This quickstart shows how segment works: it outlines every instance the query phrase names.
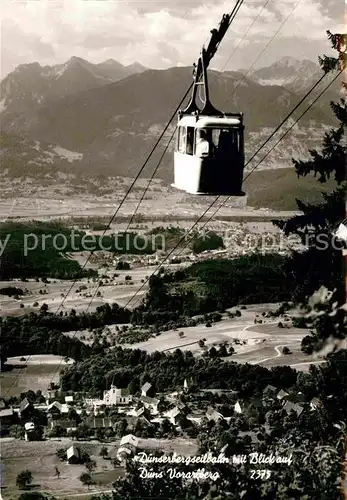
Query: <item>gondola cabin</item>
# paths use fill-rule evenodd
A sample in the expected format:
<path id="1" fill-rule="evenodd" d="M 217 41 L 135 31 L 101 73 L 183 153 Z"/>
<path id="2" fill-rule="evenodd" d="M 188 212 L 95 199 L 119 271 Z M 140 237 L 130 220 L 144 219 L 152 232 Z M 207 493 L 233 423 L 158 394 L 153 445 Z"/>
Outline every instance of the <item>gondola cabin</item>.
<path id="1" fill-rule="evenodd" d="M 242 113 L 225 113 L 220 111 L 213 106 L 209 98 L 209 92 L 207 68 L 231 22 L 231 15 L 223 15 L 219 28 L 211 31 L 211 38 L 206 48 L 202 48 L 199 58 L 193 69 L 193 81 L 191 98 L 186 108 L 178 113 L 177 139 L 174 157 L 174 187 L 194 195 L 214 195 L 243 196 L 242 186 L 244 165 L 244 129 Z M 204 105 L 200 108 L 197 98 Z"/>
<path id="2" fill-rule="evenodd" d="M 174 187 L 191 194 L 212 195 L 243 196 L 242 187 L 244 164 L 244 130 L 242 114 L 226 114 L 217 116 L 194 114 L 181 114 L 178 121 L 176 146 L 174 156 Z"/>

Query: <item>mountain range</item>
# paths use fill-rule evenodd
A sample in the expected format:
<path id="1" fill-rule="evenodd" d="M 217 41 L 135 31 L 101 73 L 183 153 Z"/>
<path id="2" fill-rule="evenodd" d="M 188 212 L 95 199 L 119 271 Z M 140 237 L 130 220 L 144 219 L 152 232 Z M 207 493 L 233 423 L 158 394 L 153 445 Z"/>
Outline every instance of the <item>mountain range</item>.
<path id="1" fill-rule="evenodd" d="M 98 64 L 93 64 L 81 58 L 73 56 L 63 64 L 42 67 L 38 62 L 20 65 L 0 82 L 0 99 L 2 103 L 2 107 L 11 112 L 20 111 L 24 109 L 46 104 L 52 100 L 71 94 L 98 87 L 120 80 L 131 75 L 145 71 L 147 68 L 136 62 L 126 67 L 112 58 Z"/>
<path id="2" fill-rule="evenodd" d="M 269 66 L 260 68 L 251 72 L 250 73 L 250 78 L 262 85 L 274 86 L 272 85 L 282 86 L 296 93 L 304 93 L 319 79 L 322 74 L 322 71 L 318 65 L 312 61 L 307 59 L 301 60 L 301 61 L 289 56 L 286 56 Z M 243 69 L 242 72 L 247 73 Z"/>
<path id="3" fill-rule="evenodd" d="M 78 173 L 134 176 L 180 101 L 192 79 L 192 69 L 187 67 L 170 68 L 166 70 L 148 69 L 137 63 L 126 67 L 113 59 L 97 64 L 93 64 L 81 58 L 73 57 L 63 64 L 43 67 L 38 63 L 20 65 L 1 82 L 0 87 L 2 133 L 0 147 L 2 166 L 10 175 L 42 175 L 46 169 L 50 172 L 73 169 Z M 299 61 L 286 56 L 274 64 L 247 74 L 244 70 L 223 72 L 209 71 L 210 93 L 213 104 L 219 109 L 244 113 L 246 148 L 247 159 L 264 142 L 271 132 L 292 109 L 322 73 L 318 65 L 309 60 Z M 293 129 L 283 142 L 267 158 L 261 168 L 289 167 L 293 156 L 304 157 L 308 149 L 318 145 L 324 132 L 333 122 L 329 101 L 338 97 L 338 82 L 327 93 Z M 172 155 L 166 155 L 157 175 L 168 182 L 172 182 Z M 148 177 L 174 129 L 174 121 L 148 167 L 142 174 Z M 304 104 L 293 117 L 296 118 L 305 108 Z M 168 150 L 173 150 L 172 142 Z"/>

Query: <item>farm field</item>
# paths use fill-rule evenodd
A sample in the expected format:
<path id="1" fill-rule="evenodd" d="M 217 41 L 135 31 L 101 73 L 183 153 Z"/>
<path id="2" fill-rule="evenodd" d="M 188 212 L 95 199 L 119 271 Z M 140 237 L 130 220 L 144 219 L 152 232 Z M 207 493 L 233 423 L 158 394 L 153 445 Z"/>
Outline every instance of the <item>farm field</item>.
<path id="1" fill-rule="evenodd" d="M 104 272 L 108 277 L 109 282 L 99 287 L 100 296 L 96 296 L 90 305 L 91 299 L 95 293 L 98 284 L 83 278 L 77 281 L 50 279 L 48 283 L 37 282 L 36 280 L 30 280 L 23 282 L 19 280 L 5 281 L 0 281 L 0 288 L 11 287 L 21 288 L 23 290 L 27 289 L 28 293 L 18 299 L 4 295 L 0 295 L 0 316 L 15 316 L 27 314 L 32 311 L 37 311 L 45 302 L 51 312 L 71 310 L 72 308 L 79 312 L 86 310 L 92 311 L 102 304 L 116 302 L 121 306 L 125 306 L 134 295 L 138 292 L 135 299 L 129 304 L 129 308 L 136 306 L 148 289 L 148 284 L 144 283 L 154 270 L 152 266 L 144 266 L 122 271 L 113 269 Z M 82 266 L 86 259 L 87 251 L 77 259 Z M 164 266 L 169 269 L 178 269 L 177 263 Z M 126 281 L 125 276 L 131 276 L 131 280 Z M 68 293 L 67 297 L 62 305 L 63 298 Z M 81 286 L 86 286 L 84 290 L 80 290 Z M 116 272 L 117 277 L 113 277 Z"/>
<path id="2" fill-rule="evenodd" d="M 144 342 L 124 345 L 124 347 L 143 349 L 149 352 L 160 351 L 170 352 L 178 348 L 182 350 L 190 350 L 196 355 L 201 355 L 206 349 L 226 342 L 235 349 L 235 353 L 231 356 L 222 359 L 242 363 L 260 364 L 267 367 L 285 364 L 299 370 L 308 370 L 310 363 L 320 363 L 320 360 L 301 352 L 300 347 L 302 338 L 309 334 L 309 330 L 292 327 L 288 328 L 282 328 L 278 326 L 279 320 L 271 318 L 263 320 L 264 324 L 254 324 L 255 317 L 270 308 L 276 309 L 275 305 L 261 305 L 247 306 L 247 310 L 242 310 L 242 317 L 224 318 L 221 322 L 215 323 L 208 328 L 203 324 L 196 326 L 167 331 Z M 290 349 L 291 354 L 283 355 L 282 350 L 285 345 Z M 204 347 L 200 347 L 198 342 L 204 338 Z M 179 332 L 184 332 L 184 336 L 179 338 Z"/>
<path id="3" fill-rule="evenodd" d="M 9 358 L 6 364 L 14 369 L 3 371 L 0 375 L 1 395 L 7 397 L 18 396 L 22 393 L 29 390 L 38 391 L 36 390 L 46 391 L 51 382 L 59 383 L 59 373 L 67 363 L 61 356 L 47 355 L 34 355 L 25 357 L 26 361 L 20 361 L 20 357 L 13 358 Z"/>
<path id="4" fill-rule="evenodd" d="M 87 308 L 96 289 L 97 283 L 88 283 L 87 279 L 77 281 L 61 307 L 59 306 L 73 283 L 72 281 L 52 280 L 47 284 L 41 283 L 31 280 L 26 282 L 16 281 L 0 281 L 0 288 L 5 288 L 10 286 L 24 289 L 28 289 L 29 293 L 17 300 L 12 297 L 0 295 L 0 316 L 13 315 L 22 315 L 39 309 L 43 303 L 47 304 L 50 310 L 54 312 L 58 310 L 67 311 L 73 308 L 78 312 Z M 118 277 L 112 279 L 111 283 L 99 287 L 101 296 L 94 298 L 89 310 L 92 311 L 102 304 L 116 302 L 120 305 L 125 305 L 142 284 L 141 280 L 145 280 L 150 271 L 148 268 L 138 268 L 127 271 L 117 271 Z M 138 294 L 136 298 L 140 298 L 147 290 L 147 283 Z M 129 285 L 126 283 L 125 278 L 128 274 L 133 278 Z M 77 291 L 83 284 L 87 288 L 81 292 Z M 40 290 L 45 290 L 44 294 L 40 293 Z M 24 308 L 20 306 L 23 304 Z"/>
<path id="5" fill-rule="evenodd" d="M 16 477 L 21 470 L 29 469 L 33 476 L 33 489 L 53 495 L 58 498 L 79 498 L 84 497 L 89 498 L 93 493 L 112 490 L 112 483 L 119 477 L 124 476 L 124 470 L 121 466 L 115 470 L 111 460 L 105 460 L 99 456 L 101 448 L 106 446 L 110 457 L 115 458 L 119 444 L 119 440 L 108 444 L 93 442 L 74 442 L 66 438 L 61 439 L 38 442 L 29 442 L 4 439 L 0 440 L 4 465 L 3 476 L 3 483 L 4 487 L 2 493 L 4 500 L 15 500 L 20 493 L 16 486 Z M 83 465 L 69 465 L 65 462 L 61 462 L 56 455 L 56 451 L 60 448 L 67 448 L 73 444 L 77 445 L 85 450 L 98 465 L 92 475 L 96 484 L 89 489 L 80 482 L 79 475 L 87 470 Z M 139 447 L 146 449 L 149 453 L 157 449 L 162 449 L 166 451 L 173 451 L 181 455 L 194 455 L 197 451 L 197 444 L 193 441 L 182 439 L 167 440 L 153 439 L 139 439 Z M 59 481 L 55 474 L 57 466 L 60 473 Z"/>

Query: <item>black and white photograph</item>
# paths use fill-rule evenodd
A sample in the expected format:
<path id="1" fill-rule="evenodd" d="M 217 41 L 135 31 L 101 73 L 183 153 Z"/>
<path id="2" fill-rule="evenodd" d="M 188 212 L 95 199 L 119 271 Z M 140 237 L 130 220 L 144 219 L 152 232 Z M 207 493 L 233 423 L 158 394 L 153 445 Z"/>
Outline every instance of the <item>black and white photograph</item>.
<path id="1" fill-rule="evenodd" d="M 4 0 L 0 4 L 0 389 L 0 500 L 347 500 L 347 7 L 341 0 Z"/>

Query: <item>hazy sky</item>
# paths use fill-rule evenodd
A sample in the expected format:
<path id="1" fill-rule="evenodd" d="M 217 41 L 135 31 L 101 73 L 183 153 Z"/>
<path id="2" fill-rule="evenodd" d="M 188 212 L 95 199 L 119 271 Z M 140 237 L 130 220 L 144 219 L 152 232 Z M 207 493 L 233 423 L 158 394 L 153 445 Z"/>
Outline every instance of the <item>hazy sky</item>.
<path id="1" fill-rule="evenodd" d="M 191 65 L 197 58 L 200 48 L 207 38 L 211 29 L 217 27 L 223 13 L 232 11 L 235 1 L 169 0 L 127 1 L 116 0 L 1 0 L 1 79 L 19 64 L 37 61 L 42 65 L 61 64 L 74 55 L 96 63 L 111 58 L 127 64 L 137 61 L 150 68 L 163 68 L 179 65 Z M 264 66 L 284 56 L 317 60 L 317 55 L 329 51 L 325 33 L 327 29 L 337 32 L 344 32 L 344 0 L 252 0 L 244 0 L 242 7 L 220 46 L 211 66 L 221 70 L 243 36 L 244 38 L 225 69 L 249 68 L 287 17 L 287 21 L 259 60 L 256 66 Z M 248 34 L 244 35 L 261 10 L 259 17 Z"/>

